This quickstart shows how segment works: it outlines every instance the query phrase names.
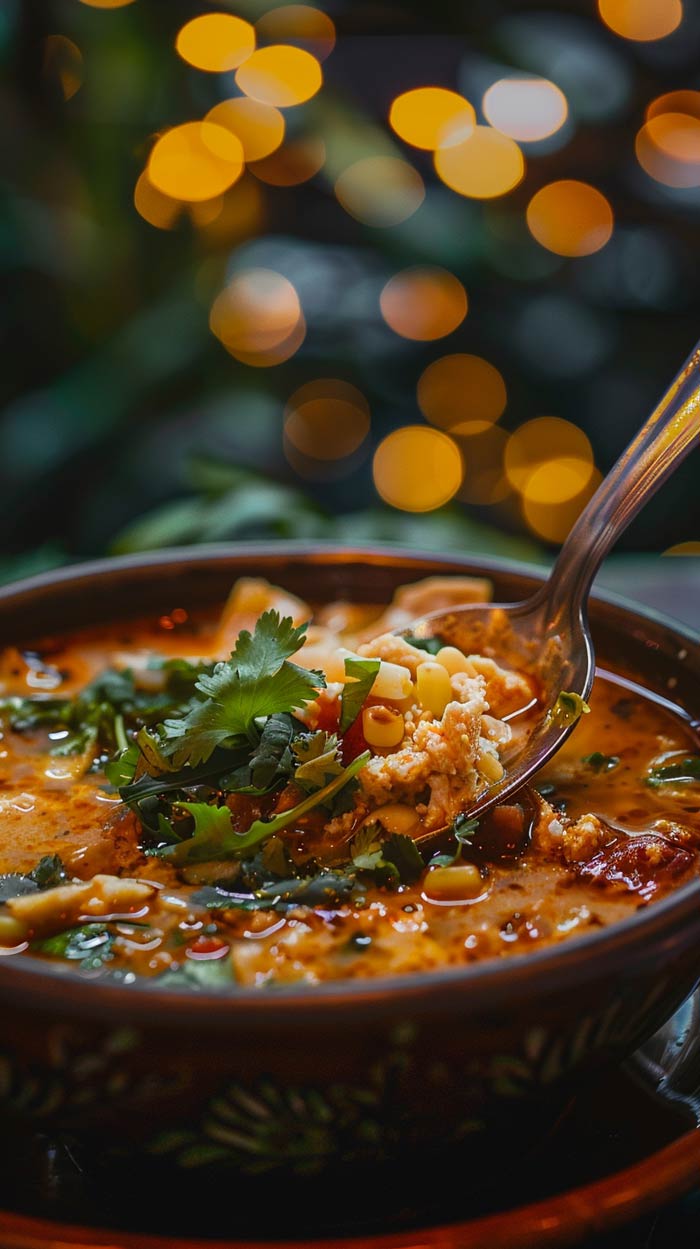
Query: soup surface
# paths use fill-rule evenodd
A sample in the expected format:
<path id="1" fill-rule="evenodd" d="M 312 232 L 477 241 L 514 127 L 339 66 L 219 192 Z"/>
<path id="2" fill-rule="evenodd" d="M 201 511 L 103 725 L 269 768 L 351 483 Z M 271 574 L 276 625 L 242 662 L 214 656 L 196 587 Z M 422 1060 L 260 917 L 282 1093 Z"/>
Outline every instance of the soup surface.
<path id="1" fill-rule="evenodd" d="M 599 673 L 590 703 L 564 747 L 528 790 L 475 823 L 464 815 L 473 797 L 498 780 L 539 709 L 535 676 L 503 666 L 497 654 L 466 655 L 451 646 L 397 637 L 394 631 L 427 611 L 486 598 L 488 586 L 474 578 L 433 578 L 399 590 L 387 610 L 338 602 L 317 611 L 264 581 L 237 581 L 220 619 L 192 618 L 181 608 L 162 618 L 41 640 L 31 648 L 8 648 L 0 657 L 3 732 L 0 753 L 0 955 L 49 959 L 92 978 L 151 978 L 164 987 L 271 986 L 412 972 L 525 953 L 619 921 L 698 874 L 700 839 L 700 759 L 697 742 L 681 713 L 615 674 Z M 437 852 L 415 844 L 422 833 L 444 829 Z"/>

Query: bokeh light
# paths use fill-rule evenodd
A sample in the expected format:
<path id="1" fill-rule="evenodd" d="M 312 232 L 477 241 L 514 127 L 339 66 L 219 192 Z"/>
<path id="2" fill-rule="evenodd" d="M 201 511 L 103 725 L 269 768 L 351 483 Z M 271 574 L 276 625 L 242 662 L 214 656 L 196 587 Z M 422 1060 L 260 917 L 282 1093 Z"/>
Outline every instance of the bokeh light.
<path id="1" fill-rule="evenodd" d="M 513 488 L 523 495 L 527 494 L 530 480 L 543 467 L 554 461 L 576 462 L 588 466 L 588 478 L 593 473 L 593 454 L 590 442 L 584 431 L 570 422 L 558 417 L 543 416 L 535 418 L 523 424 L 511 434 L 505 451 L 504 464 L 506 474 Z M 581 490 L 586 483 L 576 476 L 576 470 L 569 465 L 565 485 L 550 488 L 556 492 L 551 501 L 562 502 L 561 491 L 573 488 L 573 493 Z M 536 501 L 541 502 L 545 487 L 542 479 L 538 476 L 535 488 Z"/>
<path id="2" fill-rule="evenodd" d="M 666 556 L 700 556 L 700 540 L 689 540 L 675 544 L 662 553 Z"/>
<path id="3" fill-rule="evenodd" d="M 181 58 L 198 69 L 219 73 L 236 69 L 254 52 L 256 44 L 255 30 L 249 22 L 230 14 L 218 12 L 200 15 L 187 22 L 180 30 L 176 38 L 175 47 Z"/>
<path id="4" fill-rule="evenodd" d="M 256 21 L 256 30 L 260 39 L 267 43 L 283 43 L 300 47 L 314 55 L 318 60 L 323 61 L 333 49 L 336 37 L 335 26 L 331 18 L 324 12 L 312 6 L 304 4 L 290 4 L 270 10 Z"/>
<path id="5" fill-rule="evenodd" d="M 90 7 L 101 9 L 116 9 L 124 7 L 134 2 L 134 0 L 81 0 L 82 3 Z"/>
<path id="6" fill-rule="evenodd" d="M 254 161 L 263 159 L 280 147 L 285 137 L 285 119 L 281 112 L 273 106 L 243 96 L 224 100 L 213 107 L 206 116 L 205 121 L 221 126 L 235 134 L 241 143 L 245 161 Z"/>
<path id="7" fill-rule="evenodd" d="M 468 437 L 485 432 L 502 414 L 507 404 L 507 394 L 504 380 L 498 369 L 486 360 L 476 355 L 458 353 L 443 357 L 430 363 L 418 379 L 417 398 L 422 412 L 431 423 L 455 435 Z"/>
<path id="8" fill-rule="evenodd" d="M 286 142 L 272 154 L 251 164 L 250 169 L 258 179 L 270 185 L 282 187 L 298 185 L 307 181 L 318 173 L 325 161 L 325 145 L 322 139 L 311 135 Z"/>
<path id="9" fill-rule="evenodd" d="M 426 426 L 410 425 L 396 430 L 385 437 L 376 450 L 373 461 L 373 474 L 375 487 L 384 501 L 398 509 L 411 512 L 429 512 L 447 503 L 459 490 L 463 477 L 463 462 L 461 453 L 455 442 L 444 433 Z"/>
<path id="10" fill-rule="evenodd" d="M 261 102 L 278 107 L 291 107 L 303 103 L 315 95 L 322 85 L 323 77 L 321 67 L 317 59 L 304 49 L 289 45 L 278 44 L 257 49 L 236 71 L 236 84 L 246 95 Z"/>
<path id="11" fill-rule="evenodd" d="M 435 152 L 435 166 L 437 174 L 446 185 L 463 196 L 479 199 L 490 199 L 506 194 L 521 182 L 525 171 L 525 162 L 519 147 L 510 137 L 488 126 L 477 125 L 467 138 L 453 144 L 448 141 Z"/>
<path id="12" fill-rule="evenodd" d="M 266 367 L 280 363 L 295 353 L 304 338 L 305 325 L 298 294 L 290 281 L 281 274 L 270 269 L 259 268 L 248 270 L 233 277 L 226 287 L 215 299 L 210 312 L 210 328 L 230 354 L 242 362 L 257 367 Z"/>
<path id="13" fill-rule="evenodd" d="M 465 318 L 468 306 L 466 292 L 461 282 L 452 274 L 443 268 L 428 266 L 417 266 L 394 275 L 385 285 L 380 296 L 380 308 L 385 321 L 399 336 L 418 341 L 431 341 L 445 336 L 457 328 Z"/>
<path id="14" fill-rule="evenodd" d="M 655 99 L 647 106 L 646 113 L 647 120 L 665 113 L 672 113 L 683 114 L 700 119 L 700 91 L 690 90 L 678 90 L 663 94 Z"/>
<path id="15" fill-rule="evenodd" d="M 560 501 L 536 497 L 544 494 L 544 475 L 551 483 L 555 483 L 559 474 L 563 474 L 571 488 L 575 487 L 578 477 L 572 461 L 554 459 L 534 475 L 538 483 L 535 495 L 525 494 L 522 499 L 522 514 L 532 533 L 538 537 L 552 543 L 560 543 L 564 541 L 582 511 L 598 487 L 602 479 L 598 470 L 593 468 L 584 486 L 569 498 Z"/>
<path id="16" fill-rule="evenodd" d="M 343 208 L 352 216 L 364 224 L 376 227 L 388 227 L 407 220 L 419 207 L 425 196 L 425 187 L 420 174 L 407 162 L 399 158 L 387 156 L 364 157 L 349 166 L 336 178 L 335 193 Z"/>
<path id="17" fill-rule="evenodd" d="M 423 87 L 408 91 L 398 96 L 392 103 L 388 120 L 396 133 L 406 142 L 418 148 L 433 151 L 445 142 L 453 143 L 469 136 L 474 129 L 476 118 L 472 105 L 462 96 L 453 91 L 438 87 Z"/>
<path id="18" fill-rule="evenodd" d="M 683 16 L 683 8 L 681 0 L 598 0 L 599 13 L 604 23 L 617 34 L 634 41 L 651 41 L 663 38 L 672 33 L 681 23 Z"/>
<path id="19" fill-rule="evenodd" d="M 161 229 L 171 229 L 176 223 L 183 209 L 182 203 L 168 196 L 153 186 L 145 169 L 138 178 L 134 191 L 134 204 L 139 215 L 150 224 Z"/>
<path id="20" fill-rule="evenodd" d="M 79 90 L 83 80 L 83 59 L 79 48 L 71 39 L 59 34 L 51 34 L 44 39 L 42 70 L 45 80 L 57 83 L 63 99 L 68 101 Z"/>
<path id="21" fill-rule="evenodd" d="M 240 240 L 246 239 L 264 230 L 266 223 L 266 208 L 261 187 L 252 176 L 245 175 L 217 201 L 221 204 L 221 210 L 206 220 L 198 219 L 196 224 L 200 234 L 208 240 L 214 248 L 220 245 L 229 245 Z M 200 207 L 205 210 L 209 202 L 205 201 Z M 196 209 L 198 205 L 191 205 L 191 210 Z"/>
<path id="22" fill-rule="evenodd" d="M 589 255 L 601 249 L 610 239 L 613 229 L 613 212 L 607 199 L 600 191 L 586 183 L 575 180 L 562 180 L 549 184 L 538 191 L 529 202 L 526 214 L 528 226 L 534 238 L 544 247 L 558 255 L 573 257 Z"/>
<path id="23" fill-rule="evenodd" d="M 635 152 L 640 165 L 655 181 L 667 186 L 677 188 L 695 187 L 700 185 L 700 119 L 687 113 L 661 112 L 648 120 L 638 132 L 635 142 Z"/>
<path id="24" fill-rule="evenodd" d="M 208 200 L 223 193 L 239 178 L 244 169 L 243 148 L 238 138 L 223 127 L 206 121 L 186 123 L 173 128 L 157 139 L 148 161 L 148 176 L 154 187 L 173 198 L 188 201 Z"/>
<path id="25" fill-rule="evenodd" d="M 565 95 L 554 83 L 546 79 L 534 78 L 504 78 L 494 82 L 485 93 L 482 106 L 485 117 L 492 127 L 518 141 L 538 141 L 553 135 L 564 123 L 568 114 L 568 107 Z"/>
<path id="26" fill-rule="evenodd" d="M 304 456 L 317 460 L 327 461 L 345 458 L 357 451 L 367 437 L 370 427 L 370 411 L 365 395 L 351 384 L 335 378 L 324 378 L 305 384 L 291 395 L 285 409 L 284 430 L 285 440 Z"/>

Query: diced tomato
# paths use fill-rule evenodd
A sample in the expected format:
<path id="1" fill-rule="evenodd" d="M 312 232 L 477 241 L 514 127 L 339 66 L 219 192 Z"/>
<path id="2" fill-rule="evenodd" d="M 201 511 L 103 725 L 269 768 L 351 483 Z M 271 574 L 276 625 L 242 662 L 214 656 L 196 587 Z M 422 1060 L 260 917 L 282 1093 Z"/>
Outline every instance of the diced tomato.
<path id="1" fill-rule="evenodd" d="M 340 703 L 337 698 L 331 699 L 321 696 L 318 701 L 319 709 L 318 714 L 317 729 L 332 733 L 337 732 L 339 723 Z"/>
<path id="2" fill-rule="evenodd" d="M 341 751 L 344 764 L 348 765 L 368 748 L 363 731 L 362 710 L 354 722 L 343 735 L 341 741 Z"/>

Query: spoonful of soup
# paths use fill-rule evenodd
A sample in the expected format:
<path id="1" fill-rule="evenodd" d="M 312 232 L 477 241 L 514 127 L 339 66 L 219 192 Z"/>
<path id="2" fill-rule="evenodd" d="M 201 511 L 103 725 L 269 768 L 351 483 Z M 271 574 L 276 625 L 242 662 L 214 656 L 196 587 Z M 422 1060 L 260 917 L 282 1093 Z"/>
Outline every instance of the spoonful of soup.
<path id="1" fill-rule="evenodd" d="M 525 698 L 522 706 L 506 718 L 516 731 L 492 772 L 492 779 L 476 793 L 465 814 L 476 819 L 523 787 L 564 742 L 581 715 L 585 713 L 594 675 L 594 651 L 587 615 L 588 596 L 599 566 L 622 533 L 700 439 L 700 350 L 697 346 L 662 399 L 583 510 L 565 542 L 548 579 L 528 601 L 506 604 L 474 604 L 429 614 L 400 632 L 413 646 L 433 653 L 438 661 L 432 664 L 430 654 L 418 670 L 418 680 L 439 685 L 442 672 L 469 671 L 470 656 L 490 657 L 514 672 L 532 674 L 537 704 Z M 435 828 L 416 837 L 418 843 L 430 843 L 444 836 L 445 829 Z M 517 732 L 518 710 L 523 714 L 523 732 Z"/>

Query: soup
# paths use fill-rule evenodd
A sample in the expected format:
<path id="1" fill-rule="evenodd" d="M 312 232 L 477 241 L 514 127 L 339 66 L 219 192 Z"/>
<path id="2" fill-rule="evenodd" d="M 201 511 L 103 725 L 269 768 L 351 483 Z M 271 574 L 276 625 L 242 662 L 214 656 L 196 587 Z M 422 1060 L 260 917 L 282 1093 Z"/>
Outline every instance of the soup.
<path id="1" fill-rule="evenodd" d="M 527 953 L 619 921 L 697 875 L 700 838 L 700 755 L 683 714 L 615 674 L 601 673 L 573 734 L 532 786 L 476 823 L 464 815 L 475 796 L 497 781 L 539 709 L 536 675 L 506 667 L 497 654 L 465 655 L 453 647 L 394 634 L 428 610 L 486 597 L 485 583 L 469 578 L 432 578 L 399 591 L 387 610 L 336 602 L 317 611 L 264 581 L 238 581 L 219 619 L 192 617 L 177 609 L 166 617 L 40 640 L 30 648 L 7 648 L 0 660 L 3 730 L 0 785 L 0 955 L 44 959 L 92 978 L 132 983 L 140 976 L 167 987 L 265 987 L 416 972 Z M 442 829 L 438 850 L 423 851 L 415 839 Z"/>

